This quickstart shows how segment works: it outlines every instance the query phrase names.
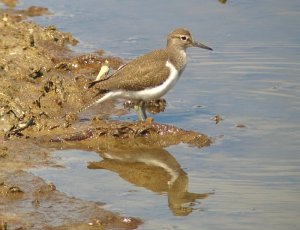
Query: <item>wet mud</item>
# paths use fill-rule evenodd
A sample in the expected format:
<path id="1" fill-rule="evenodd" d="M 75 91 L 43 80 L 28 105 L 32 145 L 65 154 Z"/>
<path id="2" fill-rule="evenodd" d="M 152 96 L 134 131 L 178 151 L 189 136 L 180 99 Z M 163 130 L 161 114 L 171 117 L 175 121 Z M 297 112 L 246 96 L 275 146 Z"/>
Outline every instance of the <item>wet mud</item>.
<path id="1" fill-rule="evenodd" d="M 182 143 L 197 147 L 207 146 L 212 142 L 206 135 L 192 131 L 188 131 L 174 126 L 156 123 L 150 118 L 143 122 L 113 121 L 108 119 L 110 115 L 122 115 L 128 113 L 132 106 L 132 102 L 126 102 L 124 108 L 119 108 L 113 100 L 91 108 L 81 113 L 77 112 L 90 103 L 97 92 L 93 89 L 87 89 L 86 85 L 95 79 L 103 63 L 108 59 L 111 69 L 115 70 L 124 63 L 122 59 L 115 57 L 107 56 L 102 49 L 88 54 L 82 54 L 74 53 L 70 48 L 79 42 L 69 33 L 58 31 L 55 26 L 42 27 L 30 22 L 30 17 L 51 14 L 47 8 L 33 6 L 23 10 L 14 10 L 17 1 L 1 1 L 8 7 L 0 10 L 0 172 L 0 229 L 104 229 L 108 228 L 135 229 L 142 221 L 134 217 L 123 217 L 119 215 L 102 209 L 99 203 L 85 201 L 71 197 L 56 190 L 55 185 L 44 181 L 25 171 L 33 167 L 50 166 L 57 167 L 52 160 L 50 152 L 58 148 L 73 148 L 97 151 L 102 157 L 109 159 L 100 164 L 94 163 L 88 166 L 92 168 L 103 167 L 119 172 L 121 177 L 136 184 L 146 183 L 150 190 L 157 191 L 167 191 L 170 195 L 170 208 L 175 213 L 184 215 L 190 211 L 177 209 L 183 201 L 204 198 L 208 194 L 194 194 L 179 190 L 185 186 L 186 174 L 174 163 L 175 170 L 178 175 L 174 181 L 157 169 L 153 170 L 151 166 L 129 161 L 131 170 L 138 169 L 146 174 L 136 178 L 128 178 L 129 173 L 125 169 L 125 164 L 116 164 L 110 159 L 113 155 L 126 160 L 127 153 L 139 153 L 143 148 L 144 158 L 137 154 L 135 158 L 147 159 L 152 154 L 162 155 L 165 147 Z M 157 100 L 148 103 L 148 112 L 155 113 L 162 111 L 166 104 L 164 100 Z M 160 188 L 155 187 L 157 182 L 149 180 L 145 176 L 149 170 L 164 182 Z M 167 164 L 173 164 L 174 160 L 167 154 L 169 159 Z"/>

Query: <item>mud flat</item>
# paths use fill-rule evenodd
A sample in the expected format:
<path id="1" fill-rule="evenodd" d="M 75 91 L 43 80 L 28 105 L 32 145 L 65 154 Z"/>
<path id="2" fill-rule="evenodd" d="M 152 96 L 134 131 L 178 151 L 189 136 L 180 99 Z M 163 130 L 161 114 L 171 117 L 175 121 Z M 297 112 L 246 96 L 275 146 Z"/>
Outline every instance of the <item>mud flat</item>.
<path id="1" fill-rule="evenodd" d="M 123 62 L 121 58 L 106 56 L 104 51 L 100 50 L 86 54 L 74 53 L 70 48 L 79 42 L 69 33 L 60 32 L 53 26 L 42 27 L 25 19 L 35 16 L 51 14 L 46 8 L 35 6 L 22 10 L 13 10 L 14 1 L 3 1 L 9 8 L 0 10 L 0 153 L 0 229 L 104 229 L 109 228 L 134 229 L 143 222 L 136 217 L 124 217 L 101 208 L 101 204 L 82 200 L 71 197 L 55 189 L 55 184 L 49 183 L 25 171 L 29 168 L 47 166 L 57 167 L 51 156 L 51 152 L 58 148 L 76 148 L 97 151 L 113 151 L 122 145 L 131 146 L 143 146 L 143 148 L 161 148 L 181 143 L 186 143 L 193 146 L 200 147 L 209 145 L 211 141 L 206 135 L 192 131 L 187 131 L 173 126 L 155 123 L 152 119 L 142 122 L 110 121 L 107 117 L 113 114 L 118 115 L 128 113 L 128 108 L 121 109 L 116 107 L 114 102 L 108 102 L 90 109 L 84 113 L 85 119 L 77 111 L 91 101 L 96 92 L 96 88 L 87 90 L 85 86 L 92 80 L 90 76 L 96 76 L 104 60 L 108 60 L 112 69 L 117 69 Z M 165 105 L 159 101 L 149 104 L 149 110 L 158 108 Z"/>

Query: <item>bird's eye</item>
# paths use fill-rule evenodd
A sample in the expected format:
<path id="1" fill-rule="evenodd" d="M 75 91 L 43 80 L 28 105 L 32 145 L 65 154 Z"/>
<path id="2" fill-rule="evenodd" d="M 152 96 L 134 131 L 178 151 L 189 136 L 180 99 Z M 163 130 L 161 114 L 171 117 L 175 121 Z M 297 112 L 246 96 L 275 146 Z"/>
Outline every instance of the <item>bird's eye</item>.
<path id="1" fill-rule="evenodd" d="M 181 36 L 181 38 L 180 36 L 181 40 L 185 41 L 189 39 L 185 36 Z"/>

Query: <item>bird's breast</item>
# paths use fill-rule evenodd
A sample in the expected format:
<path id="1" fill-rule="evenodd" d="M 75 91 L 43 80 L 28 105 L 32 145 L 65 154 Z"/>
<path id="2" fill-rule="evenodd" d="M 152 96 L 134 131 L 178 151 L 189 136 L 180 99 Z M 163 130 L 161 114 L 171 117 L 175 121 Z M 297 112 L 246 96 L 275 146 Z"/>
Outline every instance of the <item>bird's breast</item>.
<path id="1" fill-rule="evenodd" d="M 145 100 L 145 101 L 153 99 L 157 99 L 161 97 L 167 93 L 176 83 L 180 76 L 180 73 L 170 61 L 167 61 L 166 64 L 166 68 L 167 66 L 170 70 L 168 78 L 161 84 L 158 86 L 151 88 L 147 88 L 141 91 L 136 92 L 134 93 L 130 92 L 130 95 L 125 95 L 128 97 L 140 99 Z"/>

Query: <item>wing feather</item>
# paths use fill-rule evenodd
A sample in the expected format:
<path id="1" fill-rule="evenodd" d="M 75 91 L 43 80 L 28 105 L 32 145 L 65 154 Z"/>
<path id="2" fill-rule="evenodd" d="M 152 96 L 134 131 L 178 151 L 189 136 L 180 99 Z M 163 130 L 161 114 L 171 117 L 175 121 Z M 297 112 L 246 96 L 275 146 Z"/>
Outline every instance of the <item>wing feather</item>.
<path id="1" fill-rule="evenodd" d="M 109 77 L 101 81 L 97 82 L 97 88 L 101 91 L 111 91 L 121 89 L 132 91 L 136 91 L 155 86 L 158 86 L 162 84 L 164 80 L 168 77 L 170 72 L 169 68 L 165 65 L 168 58 L 167 53 L 163 50 L 158 50 L 152 52 L 133 60 L 123 67 L 118 70 L 113 74 Z"/>

